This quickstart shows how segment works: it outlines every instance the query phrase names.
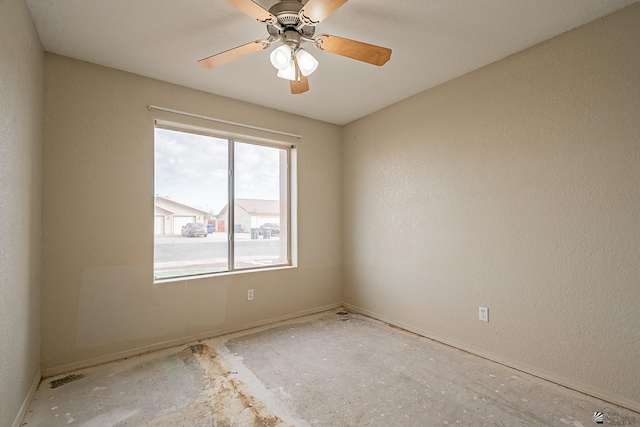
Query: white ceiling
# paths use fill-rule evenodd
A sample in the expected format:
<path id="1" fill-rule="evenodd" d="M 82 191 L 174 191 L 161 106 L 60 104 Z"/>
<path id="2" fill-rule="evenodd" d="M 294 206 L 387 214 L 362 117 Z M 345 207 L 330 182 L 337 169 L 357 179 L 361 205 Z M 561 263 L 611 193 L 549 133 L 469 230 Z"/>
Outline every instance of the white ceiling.
<path id="1" fill-rule="evenodd" d="M 311 48 L 310 52 L 321 62 L 318 69 L 310 78 L 310 91 L 301 95 L 290 95 L 288 81 L 276 77 L 276 71 L 269 62 L 270 49 L 256 53 L 215 69 L 205 69 L 196 64 L 197 60 L 248 42 L 267 37 L 266 27 L 220 0 L 26 0 L 45 50 L 51 52 L 292 113 L 337 124 L 345 124 L 401 100 L 617 10 L 638 0 L 350 0 L 316 28 L 316 34 L 327 33 L 392 48 L 393 53 L 390 61 L 381 68 Z M 255 0 L 267 10 L 276 0 Z"/>

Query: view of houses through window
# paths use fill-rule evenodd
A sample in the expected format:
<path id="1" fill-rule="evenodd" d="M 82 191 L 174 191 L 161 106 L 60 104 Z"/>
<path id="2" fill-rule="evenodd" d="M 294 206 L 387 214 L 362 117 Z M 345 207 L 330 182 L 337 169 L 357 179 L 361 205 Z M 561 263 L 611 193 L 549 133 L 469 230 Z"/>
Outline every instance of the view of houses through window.
<path id="1" fill-rule="evenodd" d="M 198 275 L 252 268 L 290 264 L 289 245 L 289 149 L 284 146 L 269 146 L 165 128 L 155 127 L 154 231 L 154 278 L 160 279 Z"/>

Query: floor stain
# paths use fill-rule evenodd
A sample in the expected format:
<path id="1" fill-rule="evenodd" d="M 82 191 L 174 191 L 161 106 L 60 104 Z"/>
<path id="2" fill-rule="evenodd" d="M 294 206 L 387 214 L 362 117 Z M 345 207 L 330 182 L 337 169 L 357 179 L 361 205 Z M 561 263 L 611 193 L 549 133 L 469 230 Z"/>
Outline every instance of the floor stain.
<path id="1" fill-rule="evenodd" d="M 192 364 L 197 363 L 203 370 L 209 381 L 209 385 L 203 392 L 203 399 L 195 402 L 175 412 L 161 417 L 146 425 L 146 427 L 183 425 L 188 420 L 194 425 L 198 421 L 197 425 L 223 427 L 241 426 L 262 427 L 283 427 L 287 425 L 282 419 L 277 416 L 261 401 L 251 394 L 246 384 L 239 380 L 230 376 L 235 373 L 227 369 L 221 357 L 211 348 L 204 344 L 194 344 L 182 350 L 176 356 L 186 364 Z"/>
<path id="2" fill-rule="evenodd" d="M 207 349 L 211 349 L 209 347 L 205 345 L 200 343 L 200 344 L 191 345 L 189 348 L 190 349 L 192 353 L 197 354 L 201 354 L 201 355 L 206 353 Z"/>

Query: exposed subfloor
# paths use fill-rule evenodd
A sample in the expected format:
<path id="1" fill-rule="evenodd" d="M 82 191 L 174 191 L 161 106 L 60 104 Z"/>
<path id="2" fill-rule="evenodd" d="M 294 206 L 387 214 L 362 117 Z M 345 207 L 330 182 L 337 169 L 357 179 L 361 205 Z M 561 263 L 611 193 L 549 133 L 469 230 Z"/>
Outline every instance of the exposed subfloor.
<path id="1" fill-rule="evenodd" d="M 504 426 L 590 426 L 595 411 L 640 419 L 639 414 L 455 349 L 360 315 L 336 314 L 336 310 L 90 368 L 48 379 L 41 383 L 22 425 L 27 426 L 330 426 L 430 426 L 443 425 Z"/>

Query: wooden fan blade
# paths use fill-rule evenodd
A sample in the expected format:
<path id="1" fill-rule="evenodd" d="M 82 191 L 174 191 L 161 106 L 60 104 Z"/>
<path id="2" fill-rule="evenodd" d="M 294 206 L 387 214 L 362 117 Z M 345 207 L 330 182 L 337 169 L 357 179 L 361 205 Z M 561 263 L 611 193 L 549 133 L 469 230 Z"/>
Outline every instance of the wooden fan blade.
<path id="1" fill-rule="evenodd" d="M 348 1 L 346 0 L 309 0 L 305 5 L 301 11 L 304 16 L 314 23 L 318 23 L 325 19 L 342 5 Z"/>
<path id="2" fill-rule="evenodd" d="M 301 73 L 298 65 L 297 60 L 294 55 L 294 62 L 296 70 L 296 80 L 290 81 L 290 88 L 292 94 L 301 94 L 308 91 L 309 87 L 308 78 Z"/>
<path id="3" fill-rule="evenodd" d="M 250 0 L 224 0 L 225 2 L 239 10 L 249 16 L 261 22 L 266 22 L 275 17 L 269 12 L 254 2 Z"/>
<path id="4" fill-rule="evenodd" d="M 357 41 L 335 36 L 328 35 L 320 38 L 319 46 L 322 50 L 379 66 L 384 65 L 390 59 L 392 51 L 390 49 Z"/>
<path id="5" fill-rule="evenodd" d="M 255 41 L 211 56 L 200 60 L 197 62 L 202 66 L 208 68 L 214 68 L 228 63 L 234 60 L 252 53 L 262 50 L 267 47 L 259 41 Z"/>
<path id="6" fill-rule="evenodd" d="M 309 87 L 308 78 L 305 76 L 300 75 L 300 76 L 299 80 L 296 80 L 290 81 L 291 94 L 301 94 L 308 91 Z"/>

